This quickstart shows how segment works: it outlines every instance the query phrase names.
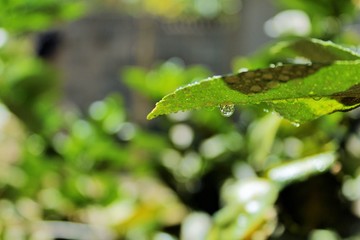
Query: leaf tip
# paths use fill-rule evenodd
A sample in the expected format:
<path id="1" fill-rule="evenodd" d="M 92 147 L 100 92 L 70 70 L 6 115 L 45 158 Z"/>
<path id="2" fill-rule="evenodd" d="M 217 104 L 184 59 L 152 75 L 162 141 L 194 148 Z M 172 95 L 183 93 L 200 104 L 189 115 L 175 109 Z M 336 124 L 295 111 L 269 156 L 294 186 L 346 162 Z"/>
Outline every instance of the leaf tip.
<path id="1" fill-rule="evenodd" d="M 151 120 L 157 117 L 157 115 L 154 115 L 153 111 L 152 111 L 147 115 L 146 119 L 149 120 Z"/>
<path id="2" fill-rule="evenodd" d="M 159 116 L 164 114 L 160 111 L 159 110 L 158 106 L 155 106 L 147 116 L 146 118 L 147 120 L 151 120 L 158 117 Z"/>

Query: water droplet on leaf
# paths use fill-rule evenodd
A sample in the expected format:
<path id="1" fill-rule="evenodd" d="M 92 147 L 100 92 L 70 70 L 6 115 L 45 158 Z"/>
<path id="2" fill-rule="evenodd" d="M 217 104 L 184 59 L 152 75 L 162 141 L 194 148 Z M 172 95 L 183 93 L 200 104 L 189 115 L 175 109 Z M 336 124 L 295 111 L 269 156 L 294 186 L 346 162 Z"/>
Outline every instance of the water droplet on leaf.
<path id="1" fill-rule="evenodd" d="M 313 97 L 314 100 L 317 101 L 321 100 L 321 97 Z"/>
<path id="2" fill-rule="evenodd" d="M 235 111 L 235 107 L 234 104 L 222 104 L 218 107 L 220 108 L 220 113 L 221 111 L 222 116 L 226 117 L 230 117 L 234 112 Z"/>

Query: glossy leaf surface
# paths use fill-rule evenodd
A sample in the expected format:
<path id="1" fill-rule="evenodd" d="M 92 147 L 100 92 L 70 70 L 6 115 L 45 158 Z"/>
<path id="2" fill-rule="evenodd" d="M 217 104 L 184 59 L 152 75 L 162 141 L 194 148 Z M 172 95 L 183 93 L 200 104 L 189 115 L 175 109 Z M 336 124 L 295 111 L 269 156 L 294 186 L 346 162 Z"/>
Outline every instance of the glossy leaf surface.
<path id="1" fill-rule="evenodd" d="M 243 105 L 265 103 L 289 120 L 297 122 L 305 122 L 336 111 L 344 111 L 352 109 L 358 106 L 360 102 L 359 96 L 360 94 L 360 74 L 359 61 L 344 61 L 326 65 L 289 65 L 257 70 L 231 75 L 220 77 L 214 77 L 200 82 L 196 84 L 189 85 L 166 96 L 160 101 L 152 112 L 148 116 L 148 120 L 160 115 L 181 111 L 203 108 L 210 108 L 228 104 L 238 104 Z"/>

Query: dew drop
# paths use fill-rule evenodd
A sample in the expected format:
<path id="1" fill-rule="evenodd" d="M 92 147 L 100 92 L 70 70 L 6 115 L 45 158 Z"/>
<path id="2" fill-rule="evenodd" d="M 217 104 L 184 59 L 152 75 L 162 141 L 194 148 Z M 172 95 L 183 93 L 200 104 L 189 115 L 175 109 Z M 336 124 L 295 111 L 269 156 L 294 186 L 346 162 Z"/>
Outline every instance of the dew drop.
<path id="1" fill-rule="evenodd" d="M 317 101 L 321 100 L 321 97 L 313 97 L 314 100 Z"/>
<path id="2" fill-rule="evenodd" d="M 221 111 L 222 116 L 226 117 L 230 117 L 234 112 L 235 111 L 235 107 L 234 104 L 222 104 L 218 107 L 220 108 L 220 113 Z"/>

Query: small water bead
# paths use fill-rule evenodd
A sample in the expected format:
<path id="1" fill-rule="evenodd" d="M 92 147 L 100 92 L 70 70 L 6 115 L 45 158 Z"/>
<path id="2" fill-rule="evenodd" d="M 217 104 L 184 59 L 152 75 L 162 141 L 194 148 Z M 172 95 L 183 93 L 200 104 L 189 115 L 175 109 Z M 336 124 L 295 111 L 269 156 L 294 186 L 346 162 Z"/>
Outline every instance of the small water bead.
<path id="1" fill-rule="evenodd" d="M 289 98 L 284 100 L 288 103 L 292 103 L 290 104 L 295 103 L 295 99 L 293 98 Z"/>
<path id="2" fill-rule="evenodd" d="M 318 101 L 319 101 L 323 98 L 321 97 L 313 97 L 313 100 Z"/>
<path id="3" fill-rule="evenodd" d="M 235 111 L 235 107 L 234 104 L 220 104 L 219 109 L 220 107 L 220 111 L 222 115 L 222 116 L 226 117 L 230 117 L 234 112 Z"/>

